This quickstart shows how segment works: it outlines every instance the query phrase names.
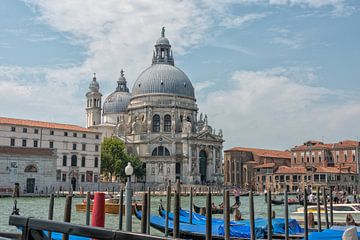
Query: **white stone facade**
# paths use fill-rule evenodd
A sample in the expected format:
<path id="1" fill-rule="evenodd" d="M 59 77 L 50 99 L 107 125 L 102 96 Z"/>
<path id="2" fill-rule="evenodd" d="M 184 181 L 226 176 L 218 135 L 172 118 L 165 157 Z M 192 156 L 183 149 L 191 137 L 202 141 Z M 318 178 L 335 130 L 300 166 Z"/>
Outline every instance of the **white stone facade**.
<path id="1" fill-rule="evenodd" d="M 55 190 L 56 182 L 55 176 L 56 172 L 56 161 L 57 157 L 55 149 L 34 148 L 12 147 L 0 146 L 0 188 L 5 189 L 12 189 L 16 183 L 19 183 L 20 189 L 20 194 L 25 193 L 48 193 Z"/>
<path id="2" fill-rule="evenodd" d="M 95 189 L 100 175 L 101 157 L 101 133 L 77 126 L 73 125 L 61 124 L 44 122 L 9 118 L 0 118 L 0 146 L 18 147 L 25 148 L 43 148 L 56 150 L 55 172 L 53 176 L 57 190 L 61 188 L 68 191 L 70 187 L 78 191 L 80 186 L 85 189 Z"/>

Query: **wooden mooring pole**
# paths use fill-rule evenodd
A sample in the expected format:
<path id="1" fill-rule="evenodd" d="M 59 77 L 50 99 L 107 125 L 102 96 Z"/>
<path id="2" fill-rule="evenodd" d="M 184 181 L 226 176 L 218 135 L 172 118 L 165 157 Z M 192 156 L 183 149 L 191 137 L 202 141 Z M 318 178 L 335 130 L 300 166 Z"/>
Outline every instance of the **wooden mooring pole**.
<path id="1" fill-rule="evenodd" d="M 88 191 L 86 195 L 86 225 L 90 225 L 90 215 L 91 199 L 91 193 Z"/>
<path id="2" fill-rule="evenodd" d="M 329 229 L 329 219 L 328 215 L 327 200 L 327 194 L 326 189 L 327 188 L 323 187 L 323 198 L 324 206 L 325 214 L 325 218 L 326 228 Z"/>
<path id="3" fill-rule="evenodd" d="M 318 232 L 321 232 L 321 213 L 320 209 L 321 211 L 320 206 L 320 188 L 318 185 L 316 188 L 317 207 L 317 226 Z"/>
<path id="4" fill-rule="evenodd" d="M 206 201 L 206 235 L 205 239 L 207 240 L 211 240 L 212 238 L 212 206 L 211 189 L 209 186 Z"/>
<path id="5" fill-rule="evenodd" d="M 67 195 L 66 198 L 65 206 L 64 211 L 64 222 L 70 222 L 71 220 L 71 215 L 72 199 L 72 195 Z M 69 235 L 67 234 L 63 234 L 62 239 L 63 240 L 67 240 L 69 239 Z"/>
<path id="6" fill-rule="evenodd" d="M 171 203 L 171 182 L 170 180 L 168 181 L 167 192 L 166 208 L 165 229 L 165 236 L 166 238 L 169 234 L 168 230 L 169 220 L 169 215 Z"/>
<path id="7" fill-rule="evenodd" d="M 224 200 L 223 204 L 224 210 L 224 236 L 225 240 L 229 240 L 230 238 L 230 205 L 229 190 L 225 190 L 224 188 Z"/>
<path id="8" fill-rule="evenodd" d="M 190 190 L 190 201 L 189 216 L 189 223 L 192 224 L 193 220 L 193 215 L 192 217 L 193 213 L 192 215 L 193 211 L 192 213 L 193 205 L 193 188 L 191 185 Z"/>
<path id="9" fill-rule="evenodd" d="M 142 202 L 142 209 L 141 226 L 141 233 L 146 233 L 147 229 L 147 212 L 148 204 L 147 206 L 148 200 L 148 193 L 144 193 L 143 195 Z"/>
<path id="10" fill-rule="evenodd" d="M 284 193 L 284 204 L 285 208 L 284 209 L 285 225 L 285 240 L 288 240 L 289 238 L 289 219 L 288 202 L 288 193 L 287 188 L 285 188 Z"/>
<path id="11" fill-rule="evenodd" d="M 150 218 L 151 210 L 150 212 L 151 208 L 151 189 L 152 188 L 148 187 L 147 200 L 147 207 L 146 211 L 147 209 L 146 215 L 147 219 L 146 224 L 146 233 L 150 235 Z"/>
<path id="12" fill-rule="evenodd" d="M 123 189 L 120 190 L 119 199 L 119 216 L 118 229 L 120 230 L 124 230 L 122 229 L 123 223 L 124 207 L 124 201 L 123 197 L 124 191 Z"/>
<path id="13" fill-rule="evenodd" d="M 173 229 L 173 236 L 174 238 L 178 238 L 180 237 L 179 230 L 179 224 L 180 218 L 179 214 L 180 208 L 180 194 L 179 189 L 180 188 L 176 187 L 174 199 L 174 212 Z M 178 181 L 177 184 L 178 186 Z"/>
<path id="14" fill-rule="evenodd" d="M 251 240 L 255 240 L 256 239 L 255 230 L 255 221 L 254 210 L 254 206 L 253 193 L 251 190 L 249 193 L 249 203 L 250 219 L 250 234 Z"/>
<path id="15" fill-rule="evenodd" d="M 50 195 L 49 209 L 48 216 L 48 220 L 53 220 L 54 203 L 54 195 L 53 193 L 51 194 Z M 52 236 L 52 232 L 50 230 L 49 233 L 49 239 L 53 239 L 50 237 Z"/>
<path id="16" fill-rule="evenodd" d="M 271 195 L 271 191 L 270 188 L 267 194 L 267 218 L 268 222 L 267 231 L 268 240 L 272 240 L 272 210 Z"/>
<path id="17" fill-rule="evenodd" d="M 333 220 L 333 190 L 331 186 L 330 189 L 330 224 L 332 227 L 334 223 Z"/>
<path id="18" fill-rule="evenodd" d="M 304 240 L 308 240 L 308 214 L 307 210 L 308 212 L 307 203 L 307 190 L 305 186 L 304 193 L 304 200 L 303 198 L 304 206 Z"/>

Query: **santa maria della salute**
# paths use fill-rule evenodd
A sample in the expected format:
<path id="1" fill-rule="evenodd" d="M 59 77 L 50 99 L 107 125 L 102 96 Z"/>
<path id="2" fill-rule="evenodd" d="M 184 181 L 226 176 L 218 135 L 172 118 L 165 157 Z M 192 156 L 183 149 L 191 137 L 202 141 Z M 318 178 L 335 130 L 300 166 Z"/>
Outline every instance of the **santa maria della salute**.
<path id="1" fill-rule="evenodd" d="M 208 123 L 208 115 L 199 114 L 193 86 L 190 80 L 184 72 L 176 67 L 169 40 L 165 36 L 165 31 L 163 27 L 160 38 L 156 42 L 151 65 L 141 73 L 135 82 L 130 93 L 123 70 L 117 82 L 117 86 L 114 92 L 107 96 L 103 104 L 99 84 L 95 76 L 89 86 L 89 90 L 86 94 L 87 100 L 86 112 L 87 116 L 87 127 L 102 133 L 103 137 L 115 136 L 125 142 L 128 153 L 137 154 L 146 167 L 146 183 L 163 183 L 168 180 L 174 181 L 179 179 L 186 184 L 212 182 L 219 182 L 222 178 L 222 166 L 223 136 L 221 130 L 215 131 Z"/>

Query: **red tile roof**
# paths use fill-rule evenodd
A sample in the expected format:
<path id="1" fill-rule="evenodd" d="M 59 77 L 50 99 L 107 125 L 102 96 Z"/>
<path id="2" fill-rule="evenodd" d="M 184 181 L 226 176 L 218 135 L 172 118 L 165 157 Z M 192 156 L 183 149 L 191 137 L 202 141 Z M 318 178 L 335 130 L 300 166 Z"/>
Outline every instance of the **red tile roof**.
<path id="1" fill-rule="evenodd" d="M 291 152 L 287 151 L 275 150 L 252 148 L 235 147 L 224 151 L 225 152 L 249 152 L 253 153 L 253 154 L 261 157 L 276 158 L 280 158 L 291 159 Z"/>
<path id="2" fill-rule="evenodd" d="M 284 166 L 280 166 L 276 171 L 275 173 L 278 174 L 305 174 L 306 172 L 306 168 L 302 166 L 300 167 L 292 167 Z"/>
<path id="3" fill-rule="evenodd" d="M 56 157 L 56 150 L 54 149 L 44 148 L 40 148 L 22 147 L 14 147 L 4 146 L 0 146 L 0 154 L 7 154 L 14 155 L 12 154 L 25 155 L 29 155 L 48 156 L 52 156 L 52 155 Z"/>
<path id="4" fill-rule="evenodd" d="M 275 165 L 275 163 L 266 163 L 253 167 L 256 168 L 273 168 Z"/>
<path id="5" fill-rule="evenodd" d="M 359 141 L 349 140 L 344 140 L 337 143 L 329 143 L 325 144 L 319 141 L 309 141 L 300 146 L 296 146 L 290 150 L 294 151 L 301 150 L 305 150 L 312 149 L 310 150 L 319 149 L 326 149 L 341 148 L 352 147 L 356 147 L 360 146 L 360 142 Z"/>
<path id="6" fill-rule="evenodd" d="M 5 117 L 0 117 L 0 124 L 15 125 L 44 128 L 57 129 L 65 130 L 83 132 L 89 132 L 96 133 L 95 131 L 85 128 L 76 125 L 47 122 L 30 120 L 22 119 L 9 118 Z"/>
<path id="7" fill-rule="evenodd" d="M 345 140 L 341 141 L 337 143 L 334 144 L 335 149 L 337 147 L 358 147 L 360 145 L 359 142 L 360 141 L 348 140 Z"/>

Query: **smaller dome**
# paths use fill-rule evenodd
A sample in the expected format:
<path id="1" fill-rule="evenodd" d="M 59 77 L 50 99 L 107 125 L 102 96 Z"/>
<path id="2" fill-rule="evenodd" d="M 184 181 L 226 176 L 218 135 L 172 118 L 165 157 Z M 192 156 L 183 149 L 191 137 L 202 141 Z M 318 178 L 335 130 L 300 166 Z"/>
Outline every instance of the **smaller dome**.
<path id="1" fill-rule="evenodd" d="M 123 92 L 115 91 L 106 98 L 104 103 L 103 106 L 103 114 L 114 114 L 127 112 L 128 106 L 130 101 L 131 95 L 129 92 Z"/>
<path id="2" fill-rule="evenodd" d="M 96 80 L 96 75 L 94 72 L 94 76 L 92 81 L 89 86 L 90 91 L 94 92 L 98 92 L 100 87 L 99 88 L 99 84 Z"/>
<path id="3" fill-rule="evenodd" d="M 156 45 L 170 45 L 170 44 L 169 40 L 165 37 L 161 37 L 156 41 Z"/>

